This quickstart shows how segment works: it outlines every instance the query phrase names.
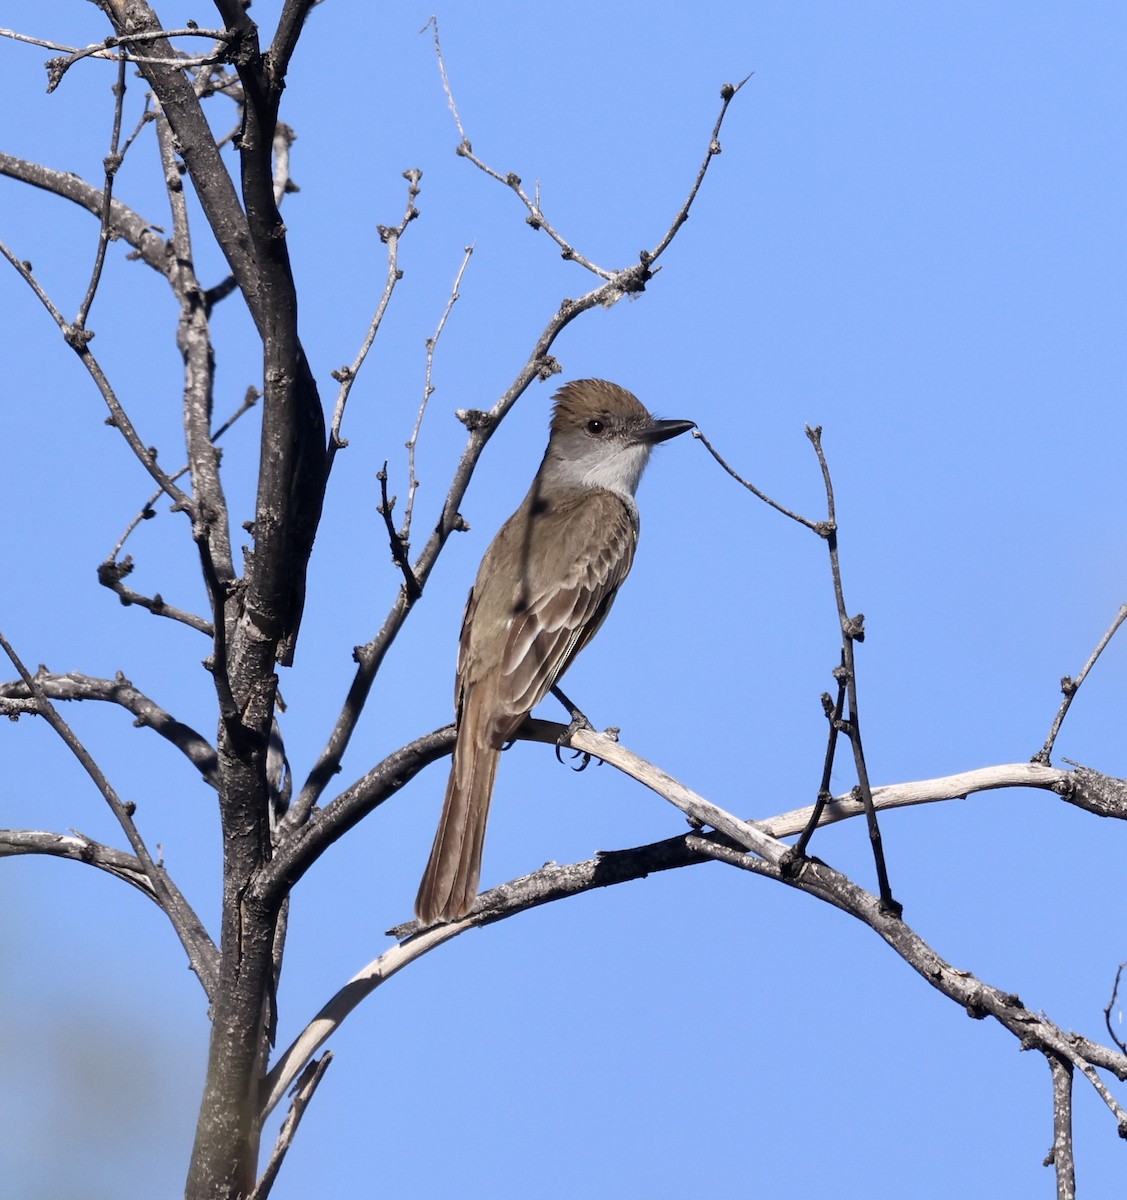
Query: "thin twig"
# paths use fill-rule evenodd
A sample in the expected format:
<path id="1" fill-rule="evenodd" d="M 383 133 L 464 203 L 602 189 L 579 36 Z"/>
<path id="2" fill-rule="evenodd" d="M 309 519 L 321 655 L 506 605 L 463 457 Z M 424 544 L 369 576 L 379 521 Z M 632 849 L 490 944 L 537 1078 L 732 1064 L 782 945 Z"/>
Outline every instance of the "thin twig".
<path id="1" fill-rule="evenodd" d="M 1123 604 L 1120 608 L 1107 631 L 1105 632 L 1079 674 L 1075 679 L 1068 676 L 1062 677 L 1060 686 L 1064 698 L 1054 720 L 1043 747 L 1033 757 L 1032 761 L 1048 764 L 1058 734 L 1074 697 L 1098 659 L 1117 631 L 1127 618 L 1127 604 Z"/>
<path id="2" fill-rule="evenodd" d="M 127 38 L 109 36 L 100 42 L 94 43 L 83 49 L 36 37 L 5 28 L 0 28 L 0 36 L 53 51 L 84 57 L 95 57 L 116 60 L 119 56 L 115 49 L 126 42 L 147 41 L 183 36 L 204 36 L 224 43 L 229 36 L 227 31 L 204 30 L 194 27 L 181 29 L 131 33 Z M 178 65 L 183 60 L 176 59 Z M 138 61 L 154 61 L 150 60 L 133 60 Z"/>
<path id="3" fill-rule="evenodd" d="M 652 258 L 656 259 L 667 248 L 689 216 L 690 210 L 703 183 L 712 160 L 722 152 L 719 136 L 730 103 L 751 77 L 750 73 L 736 84 L 725 83 L 721 89 L 722 105 L 713 129 L 707 151 L 688 196 L 673 221 L 669 229 L 652 253 Z"/>
<path id="4" fill-rule="evenodd" d="M 115 545 L 106 558 L 105 562 L 114 563 L 129 537 L 141 523 L 151 519 L 157 515 L 157 510 L 153 507 L 164 493 L 159 489 L 149 497 L 140 511 L 132 518 Z M 212 442 L 217 442 L 237 422 L 239 418 L 256 405 L 261 396 L 261 392 L 252 386 L 248 388 L 241 404 L 223 424 L 219 426 L 211 436 Z M 173 481 L 178 480 L 190 471 L 190 464 L 186 464 L 168 477 Z M 210 634 L 210 622 L 205 631 Z"/>
<path id="5" fill-rule="evenodd" d="M 808 844 L 816 828 L 820 827 L 823 810 L 832 800 L 830 786 L 835 759 L 838 735 L 843 728 L 843 715 L 846 693 L 844 674 L 839 672 L 836 702 L 825 692 L 822 697 L 822 704 L 829 728 L 826 751 L 824 757 L 823 772 L 816 799 L 808 820 L 794 847 L 795 856 L 800 859 L 806 856 Z"/>
<path id="6" fill-rule="evenodd" d="M 411 567 L 407 545 L 401 533 L 396 531 L 392 517 L 396 497 L 388 495 L 388 483 L 387 460 L 377 474 L 381 495 L 381 501 L 377 509 L 384 521 L 389 540 L 393 563 L 398 567 L 403 575 L 407 598 L 412 603 L 421 597 L 422 591 L 421 586 Z"/>
<path id="7" fill-rule="evenodd" d="M 1127 1044 L 1117 1032 L 1112 1028 L 1112 1012 L 1117 1003 L 1120 984 L 1127 966 L 1127 962 L 1121 962 L 1117 969 L 1110 998 L 1104 1010 L 1105 1023 L 1110 1037 L 1123 1052 L 1127 1054 Z M 1120 1024 L 1122 1021 L 1122 1012 L 1120 1012 Z"/>
<path id="8" fill-rule="evenodd" d="M 107 560 L 98 565 L 97 574 L 99 583 L 116 594 L 123 605 L 140 607 L 155 615 L 181 623 L 208 636 L 214 636 L 214 624 L 199 615 L 167 603 L 159 592 L 150 597 L 129 588 L 123 581 L 134 569 L 132 557 L 128 555 L 121 561 Z"/>
<path id="9" fill-rule="evenodd" d="M 65 53 L 65 57 L 51 59 L 45 64 L 48 72 L 48 94 L 58 87 L 67 71 L 78 62 L 87 57 L 116 60 L 141 65 L 160 65 L 181 68 L 198 66 L 219 61 L 222 54 L 195 56 L 180 54 L 173 58 L 141 56 L 117 48 L 127 43 L 162 40 L 177 37 L 206 37 L 225 47 L 230 35 L 226 31 L 208 30 L 190 27 L 176 30 L 162 30 L 132 33 L 126 37 L 107 36 L 103 41 L 80 49 L 16 34 L 8 30 L 0 30 L 0 35 Z"/>
<path id="10" fill-rule="evenodd" d="M 462 143 L 466 143 L 466 137 L 449 82 L 441 49 L 437 16 L 432 15 L 419 31 L 420 34 L 425 32 L 427 28 L 433 28 L 433 32 L 436 56 L 440 72 L 444 92 Z"/>
<path id="11" fill-rule="evenodd" d="M 534 196 L 529 196 L 523 189 L 521 177 L 513 172 L 502 174 L 475 155 L 468 140 L 462 142 L 457 149 L 458 156 L 465 158 L 486 175 L 511 189 L 520 199 L 529 213 L 526 221 L 533 230 L 543 230 L 560 248 L 562 258 L 576 263 L 599 278 L 608 281 L 614 279 L 617 273 L 613 270 L 599 266 L 585 256 L 563 237 L 545 215 L 539 201 L 539 184 Z"/>
<path id="12" fill-rule="evenodd" d="M 695 428 L 692 432 L 692 437 L 700 441 L 720 466 L 735 480 L 759 499 L 775 510 L 823 537 L 827 537 L 830 531 L 828 522 L 813 520 L 791 510 L 777 502 L 750 482 L 739 475 L 718 452 L 701 430 Z"/>
<path id="13" fill-rule="evenodd" d="M 421 170 L 412 169 L 402 173 L 408 183 L 408 193 L 405 213 L 397 227 L 377 226 L 380 239 L 388 248 L 388 266 L 384 289 L 361 345 L 351 365 L 343 366 L 333 371 L 332 376 L 340 385 L 332 419 L 328 443 L 328 469 L 331 470 L 337 451 L 348 444 L 341 434 L 341 428 L 350 392 L 373 344 L 396 286 L 403 274 L 398 265 L 398 244 L 408 225 L 419 215 L 415 202 L 420 192 Z"/>
<path id="14" fill-rule="evenodd" d="M 193 509 L 191 500 L 158 465 L 156 450 L 143 444 L 97 360 L 90 351 L 88 344 L 93 335 L 90 331 L 75 328 L 67 321 L 35 278 L 29 264 L 20 260 L 5 243 L 0 242 L 0 252 L 17 271 L 56 322 L 64 339 L 79 357 L 101 394 L 110 414 L 106 422 L 119 430 L 137 459 L 163 491 L 173 501 L 174 507 L 190 513 Z"/>
<path id="15" fill-rule="evenodd" d="M 460 285 L 475 248 L 474 244 L 464 247 L 464 254 L 445 306 L 433 335 L 427 339 L 424 389 L 411 436 L 406 445 L 408 452 L 408 495 L 405 507 L 403 523 L 398 533 L 406 552 L 409 548 L 411 524 L 415 498 L 419 483 L 416 473 L 416 449 L 423 419 L 429 399 L 435 389 L 432 383 L 432 373 L 436 348 L 454 305 L 460 298 Z"/>
<path id="16" fill-rule="evenodd" d="M 126 85 L 126 63 L 124 57 L 119 58 L 117 80 L 113 88 L 114 110 L 110 151 L 104 160 L 105 180 L 103 191 L 103 199 L 96 256 L 88 287 L 73 324 L 76 329 L 84 329 L 101 278 L 110 237 L 110 226 L 113 183 L 124 156 L 119 149 Z"/>
<path id="17" fill-rule="evenodd" d="M 152 729 L 184 754 L 210 786 L 218 787 L 218 763 L 215 748 L 194 729 L 178 720 L 138 689 L 120 671 L 113 679 L 92 677 L 78 672 L 50 673 L 41 668 L 34 676 L 43 694 L 53 701 L 94 702 L 112 703 L 133 715 L 135 727 Z M 36 715 L 41 715 L 38 702 L 28 686 L 22 682 L 16 683 L 0 683 L 0 701 L 23 700 L 26 706 L 21 710 Z"/>
<path id="18" fill-rule="evenodd" d="M 144 97 L 142 112 L 133 131 L 125 140 L 121 147 L 120 156 L 123 157 L 130 149 L 145 127 L 156 119 L 156 111 L 151 107 L 152 98 L 151 93 L 146 93 Z M 114 206 L 110 205 L 111 213 Z"/>

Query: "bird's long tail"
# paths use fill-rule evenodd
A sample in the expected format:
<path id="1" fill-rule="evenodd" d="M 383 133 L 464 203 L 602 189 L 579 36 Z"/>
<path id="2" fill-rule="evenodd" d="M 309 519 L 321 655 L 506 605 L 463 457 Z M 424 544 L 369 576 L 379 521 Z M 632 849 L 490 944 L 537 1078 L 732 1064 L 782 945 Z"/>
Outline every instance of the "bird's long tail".
<path id="1" fill-rule="evenodd" d="M 500 754 L 472 705 L 468 705 L 462 716 L 442 812 L 430 856 L 415 903 L 416 916 L 424 924 L 461 919 L 472 907 L 477 895 L 487 819 Z"/>

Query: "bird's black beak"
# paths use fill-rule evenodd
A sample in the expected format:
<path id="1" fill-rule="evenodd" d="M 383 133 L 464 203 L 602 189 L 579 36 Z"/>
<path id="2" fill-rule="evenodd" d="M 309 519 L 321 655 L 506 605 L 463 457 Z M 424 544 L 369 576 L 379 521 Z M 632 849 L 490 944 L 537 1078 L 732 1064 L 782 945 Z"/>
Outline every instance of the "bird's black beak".
<path id="1" fill-rule="evenodd" d="M 653 421 L 636 432 L 635 436 L 638 441 L 649 444 L 655 444 L 665 441 L 695 428 L 695 422 L 687 420 L 675 420 L 671 419 Z"/>

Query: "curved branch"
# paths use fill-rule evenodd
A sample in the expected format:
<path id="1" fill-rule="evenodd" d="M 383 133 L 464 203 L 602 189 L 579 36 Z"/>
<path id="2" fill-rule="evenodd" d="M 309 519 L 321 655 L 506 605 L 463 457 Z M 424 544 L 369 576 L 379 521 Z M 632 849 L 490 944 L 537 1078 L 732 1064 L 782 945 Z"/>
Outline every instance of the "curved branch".
<path id="1" fill-rule="evenodd" d="M 283 826 L 291 831 L 259 874 L 254 885 L 254 896 L 266 907 L 277 905 L 326 849 L 377 807 L 399 791 L 427 765 L 452 751 L 455 739 L 455 726 L 451 724 L 419 737 L 388 756 L 309 819 L 296 824 L 287 813 Z"/>
<path id="2" fill-rule="evenodd" d="M 167 603 L 160 593 L 147 596 L 125 585 L 123 581 L 132 573 L 134 566 L 132 556 L 128 555 L 119 562 L 109 558 L 98 565 L 97 576 L 100 584 L 116 594 L 124 606 L 137 606 L 157 616 L 178 622 L 209 636 L 213 634 L 213 623 L 196 614 Z"/>
<path id="3" fill-rule="evenodd" d="M 580 729 L 560 742 L 568 726 L 529 718 L 517 733 L 521 739 L 568 746 L 611 764 L 681 809 L 694 823 L 718 829 L 742 842 L 752 829 L 774 840 L 798 834 L 805 828 L 815 808 L 811 806 L 770 817 L 733 824 L 734 819 L 620 743 L 614 736 L 591 729 Z M 1086 792 L 1090 785 L 1077 772 L 1020 762 L 987 767 L 938 778 L 875 787 L 872 791 L 874 807 L 880 810 L 965 798 L 974 793 L 1005 788 L 1028 787 L 1054 791 L 1072 803 L 1081 803 L 1076 794 Z M 827 801 L 819 819 L 820 826 L 863 815 L 865 810 L 860 798 L 851 792 Z M 711 816 L 722 812 L 724 824 L 717 824 Z M 748 843 L 748 848 L 760 852 L 757 847 Z M 1108 778 L 1089 772 L 1099 780 Z"/>
<path id="4" fill-rule="evenodd" d="M 184 754 L 210 786 L 218 787 L 217 752 L 205 738 L 189 726 L 179 721 L 140 691 L 120 672 L 112 679 L 91 677 L 80 673 L 50 673 L 40 670 L 33 678 L 44 696 L 54 701 L 99 701 L 116 704 L 134 715 L 136 726 L 152 729 Z M 29 686 L 22 681 L 0 684 L 0 698 L 26 701 L 25 713 L 39 714 L 40 710 Z"/>
<path id="5" fill-rule="evenodd" d="M 708 825 L 717 833 L 693 833 L 630 849 L 601 853 L 593 859 L 563 866 L 553 864 L 481 894 L 471 914 L 460 921 L 424 929 L 414 920 L 387 931 L 403 941 L 365 966 L 329 1000 L 274 1065 L 262 1084 L 262 1116 L 274 1107 L 320 1047 L 364 998 L 405 966 L 469 928 L 487 924 L 572 895 L 719 858 L 813 894 L 868 923 L 935 986 L 973 1010 L 971 1015 L 994 1015 L 1013 1032 L 1029 1036 L 1037 1046 L 1059 1047 L 1068 1040 L 1077 1059 L 1127 1076 L 1127 1057 L 1064 1033 L 1049 1022 L 1023 1010 L 1014 1012 L 1015 999 L 949 966 L 895 916 L 881 910 L 880 901 L 828 867 L 809 859 L 788 867 L 790 847 L 778 839 L 802 832 L 814 811 L 809 807 L 749 823 L 714 805 L 607 734 L 579 728 L 561 742 L 615 766 L 683 810 L 697 830 Z M 264 900 L 291 886 L 325 848 L 429 763 L 452 749 L 455 727 L 448 726 L 416 740 L 372 770 L 302 828 L 265 869 L 259 884 L 270 889 Z M 885 809 L 966 797 L 977 792 L 1014 787 L 1047 789 L 1076 804 L 1090 785 L 1079 774 L 1026 762 L 982 768 L 945 777 L 873 788 L 873 807 Z M 864 805 L 852 792 L 824 804 L 818 824 L 828 824 L 864 814 Z M 517 735 L 522 739 L 558 745 L 569 726 L 528 718 Z M 1104 1091 L 1101 1095 L 1114 1113 L 1114 1102 Z"/>
<path id="6" fill-rule="evenodd" d="M 992 1015 L 1023 1042 L 1080 1066 L 1118 1120 L 1120 1109 L 1092 1071 L 1095 1066 L 1127 1079 L 1127 1056 L 1061 1030 L 1047 1019 L 1023 1008 L 1017 998 L 952 967 L 897 917 L 881 909 L 880 900 L 824 864 L 805 859 L 794 874 L 782 866 L 790 848 L 776 838 L 802 831 L 810 809 L 749 823 L 721 810 L 604 734 L 584 729 L 571 736 L 570 745 L 609 761 L 681 808 L 696 825 L 708 824 L 720 832 L 688 834 L 562 866 L 553 864 L 480 894 L 472 913 L 460 921 L 422 929 L 416 920 L 387 931 L 404 940 L 369 963 L 332 996 L 272 1067 L 262 1084 L 262 1115 L 269 1113 L 326 1040 L 367 996 L 406 966 L 470 928 L 493 923 L 538 906 L 581 893 L 716 859 L 808 892 L 867 923 L 917 971 L 976 1018 Z M 883 808 L 930 802 L 1003 786 L 1037 786 L 1059 791 L 1069 773 L 1025 764 L 1010 764 L 935 780 L 874 789 L 874 802 Z M 844 796 L 825 808 L 821 820 L 831 822 L 864 813 L 860 802 Z M 528 721 L 519 734 L 552 744 L 565 727 L 548 722 Z"/>
<path id="7" fill-rule="evenodd" d="M 95 841 L 79 833 L 67 835 L 43 831 L 0 829 L 0 857 L 12 857 L 22 855 L 40 855 L 58 857 L 94 866 L 131 885 L 159 906 L 160 901 L 138 857 Z"/>
<path id="8" fill-rule="evenodd" d="M 103 190 L 72 174 L 59 171 L 0 152 L 0 175 L 19 180 L 73 202 L 101 220 L 105 206 Z M 162 275 L 168 276 L 171 270 L 167 243 L 157 228 L 119 200 L 111 199 L 106 221 L 110 236 L 122 239 L 132 247 L 140 259 Z"/>

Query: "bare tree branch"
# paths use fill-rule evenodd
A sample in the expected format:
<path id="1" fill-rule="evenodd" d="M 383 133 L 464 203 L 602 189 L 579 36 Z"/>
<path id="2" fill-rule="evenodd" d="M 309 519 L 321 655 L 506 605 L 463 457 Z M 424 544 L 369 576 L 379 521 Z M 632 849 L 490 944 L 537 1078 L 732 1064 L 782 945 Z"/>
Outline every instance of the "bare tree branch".
<path id="1" fill-rule="evenodd" d="M 1076 678 L 1066 676 L 1061 679 L 1061 688 L 1064 698 L 1054 720 L 1043 746 L 1033 758 L 1033 762 L 1049 763 L 1053 747 L 1066 715 L 1077 692 L 1098 659 L 1117 631 L 1127 618 L 1127 604 L 1123 604 L 1119 609 L 1109 628 L 1105 632 Z"/>
<path id="2" fill-rule="evenodd" d="M 968 1009 L 972 1016 L 992 1015 L 1024 1041 L 1043 1049 L 1068 1050 L 1068 1060 L 1090 1071 L 1093 1065 L 1127 1078 L 1127 1057 L 1063 1032 L 1045 1018 L 1024 1010 L 1017 999 L 946 963 L 896 916 L 881 908 L 880 901 L 826 865 L 807 859 L 793 875 L 785 868 L 789 847 L 776 839 L 802 830 L 810 809 L 753 822 L 745 822 L 705 800 L 607 734 L 578 729 L 565 743 L 611 763 L 682 809 L 696 828 L 711 826 L 717 834 L 688 834 L 634 849 L 601 853 L 597 858 L 564 866 L 551 865 L 483 893 L 468 918 L 427 929 L 413 921 L 389 931 L 392 936 L 406 939 L 365 966 L 330 999 L 273 1065 L 262 1086 L 263 1115 L 271 1110 L 319 1048 L 366 997 L 405 966 L 469 928 L 495 922 L 534 907 L 597 888 L 642 878 L 651 872 L 695 865 L 714 857 L 809 892 L 867 923 L 932 984 Z M 1059 790 L 1069 773 L 1020 762 L 941 779 L 874 789 L 874 799 L 882 808 L 929 802 L 999 787 L 1034 786 Z M 552 744 L 566 728 L 554 723 L 529 720 L 519 735 Z M 861 814 L 864 807 L 852 797 L 840 797 L 823 811 L 825 823 Z M 1105 1088 L 1100 1094 L 1114 1114 L 1119 1111 Z"/>
<path id="3" fill-rule="evenodd" d="M 443 331 L 454 306 L 460 298 L 460 285 L 474 251 L 473 244 L 466 247 L 446 304 L 433 335 L 427 339 L 424 390 L 410 438 L 406 444 L 408 452 L 408 493 L 402 525 L 399 532 L 399 537 L 405 549 L 409 549 L 411 525 L 415 498 L 419 483 L 416 473 L 416 450 L 423 420 L 429 400 L 434 390 L 432 376 L 435 353 Z"/>
<path id="4" fill-rule="evenodd" d="M 129 537 L 141 523 L 158 515 L 153 507 L 163 494 L 160 490 L 151 495 L 137 515 L 130 521 L 105 561 L 117 567 L 117 558 Z M 243 401 L 227 420 L 215 430 L 211 437 L 212 443 L 217 443 L 230 428 L 247 412 L 254 408 L 262 394 L 253 386 L 246 390 Z M 190 471 L 192 465 L 186 464 L 169 477 L 175 482 Z M 210 636 L 212 631 L 211 623 L 198 618 L 201 622 L 201 630 Z M 139 602 L 131 598 L 130 603 Z"/>
<path id="5" fill-rule="evenodd" d="M 105 175 L 102 211 L 100 215 L 98 244 L 90 281 L 73 324 L 76 329 L 84 329 L 101 278 L 111 232 L 110 227 L 113 183 L 122 160 L 122 155 L 119 149 L 125 93 L 125 61 L 122 57 L 119 61 L 117 79 L 113 91 L 115 100 L 110 149 L 104 161 Z"/>
<path id="6" fill-rule="evenodd" d="M 65 835 L 45 831 L 0 829 L 0 857 L 12 857 L 22 855 L 40 855 L 58 857 L 92 865 L 131 885 L 159 906 L 160 901 L 139 858 L 120 850 L 101 844 L 79 833 Z"/>
<path id="7" fill-rule="evenodd" d="M 154 861 L 132 819 L 134 806 L 122 802 L 93 757 L 56 710 L 37 680 L 26 668 L 6 638 L 0 633 L 0 647 L 8 657 L 39 706 L 39 712 L 74 755 L 104 798 L 120 825 L 142 866 L 162 909 L 172 924 L 188 956 L 190 968 L 196 973 L 209 997 L 214 996 L 217 979 L 215 948 L 202 924 L 166 871 Z"/>
<path id="8" fill-rule="evenodd" d="M 94 335 L 88 330 L 77 329 L 68 322 L 36 280 L 29 263 L 19 260 L 7 245 L 0 241 L 0 252 L 17 271 L 54 319 L 68 345 L 74 350 L 94 381 L 110 412 L 107 423 L 118 429 L 135 456 L 177 508 L 191 512 L 191 501 L 158 465 L 156 448 L 145 446 L 117 397 L 115 392 L 97 360 L 89 350 L 89 342 Z"/>
<path id="9" fill-rule="evenodd" d="M 141 0 L 97 0 L 114 24 L 120 44 L 127 47 L 133 42 L 154 44 L 158 56 L 140 65 L 176 133 L 180 153 L 188 167 L 210 225 L 258 325 L 265 317 L 264 300 L 246 217 L 198 99 L 152 8 Z"/>
<path id="10" fill-rule="evenodd" d="M 70 173 L 59 171 L 0 152 L 0 175 L 19 180 L 73 202 L 101 219 L 105 210 L 103 190 Z M 119 237 L 134 249 L 138 258 L 163 275 L 169 274 L 170 266 L 165 239 L 157 228 L 119 200 L 110 198 L 108 224 L 111 237 Z"/>
<path id="11" fill-rule="evenodd" d="M 331 470 L 337 451 L 348 444 L 341 434 L 341 428 L 349 396 L 353 385 L 375 340 L 395 287 L 403 273 L 398 266 L 398 245 L 409 224 L 419 216 L 415 202 L 420 194 L 421 171 L 416 168 L 403 172 L 403 178 L 408 181 L 408 193 L 405 213 L 398 226 L 392 227 L 381 225 L 377 227 L 380 239 L 388 248 L 388 262 L 385 286 L 365 336 L 351 365 L 342 366 L 331 373 L 340 385 L 330 428 L 327 469 Z"/>
<path id="12" fill-rule="evenodd" d="M 1076 1191 L 1074 1150 L 1072 1132 L 1072 1104 L 1073 1064 L 1047 1052 L 1045 1056 L 1051 1072 L 1054 1122 L 1054 1134 L 1052 1147 L 1043 1165 L 1055 1167 L 1057 1200 L 1075 1200 Z"/>
<path id="13" fill-rule="evenodd" d="M 113 679 L 97 678 L 74 672 L 63 674 L 48 673 L 41 669 L 33 677 L 43 695 L 53 701 L 93 701 L 113 703 L 134 715 L 136 727 L 153 730 L 183 753 L 211 787 L 218 787 L 216 750 L 197 731 L 179 721 L 141 692 L 121 672 Z M 18 711 L 37 715 L 41 712 L 38 701 L 27 684 L 20 682 L 0 684 L 0 700 L 23 701 L 23 706 Z"/>
<path id="14" fill-rule="evenodd" d="M 873 852 L 881 902 L 886 911 L 899 915 L 900 907 L 891 892 L 862 741 L 858 696 L 855 645 L 864 639 L 864 614 L 850 616 L 845 604 L 838 545 L 838 527 L 833 483 L 821 440 L 821 427 L 806 427 L 806 433 L 814 448 L 823 477 L 827 508 L 825 540 L 829 551 L 833 588 L 842 640 L 840 668 L 834 673 L 839 685 L 839 695 L 834 710 L 836 718 L 829 721 L 828 746 L 818 803 L 827 798 L 838 731 L 846 733 L 852 748 L 860 795 L 865 807 L 868 833 Z M 794 851 L 797 856 L 804 856 L 815 821 L 796 843 Z M 849 709 L 847 719 L 842 719 L 843 701 L 848 698 Z"/>
<path id="15" fill-rule="evenodd" d="M 736 472 L 720 454 L 700 429 L 695 429 L 690 433 L 693 438 L 700 441 L 723 470 L 737 482 L 759 499 L 781 514 L 800 524 L 824 538 L 829 532 L 826 520 L 813 520 L 783 506 Z"/>
<path id="16" fill-rule="evenodd" d="M 1104 1010 L 1105 1023 L 1109 1036 L 1122 1053 L 1127 1054 L 1127 1043 L 1114 1029 L 1112 1023 L 1112 1012 L 1117 1003 L 1119 990 L 1125 969 L 1127 969 L 1127 962 L 1121 962 L 1117 968 L 1109 1001 Z"/>
<path id="17" fill-rule="evenodd" d="M 167 603 L 159 592 L 149 597 L 126 586 L 123 581 L 132 573 L 134 566 L 131 555 L 120 561 L 107 560 L 99 565 L 97 571 L 99 583 L 118 595 L 123 605 L 141 607 L 155 615 L 173 620 L 210 636 L 213 632 L 213 626 L 211 622 L 195 614 Z"/>
<path id="18" fill-rule="evenodd" d="M 293 1088 L 291 1104 L 264 1172 L 249 1200 L 266 1200 L 276 1179 L 286 1154 L 292 1143 L 305 1110 L 308 1106 L 316 1089 L 333 1058 L 332 1052 L 327 1052 L 319 1060 L 311 1061 L 307 1066 Z"/>
<path id="19" fill-rule="evenodd" d="M 393 511 L 397 498 L 388 494 L 388 465 L 385 459 L 383 466 L 377 474 L 377 481 L 380 487 L 381 499 L 376 511 L 383 519 L 390 547 L 392 561 L 404 576 L 404 586 L 408 601 L 413 602 L 421 597 L 421 588 L 412 569 L 409 556 L 409 546 L 401 532 L 396 530 L 393 519 Z"/>
<path id="20" fill-rule="evenodd" d="M 310 820 L 293 821 L 288 813 L 284 825 L 289 834 L 257 877 L 254 886 L 256 900 L 268 906 L 279 902 L 326 849 L 383 802 L 399 791 L 426 766 L 452 751 L 456 733 L 452 724 L 417 738 L 389 755 L 336 797 Z"/>

